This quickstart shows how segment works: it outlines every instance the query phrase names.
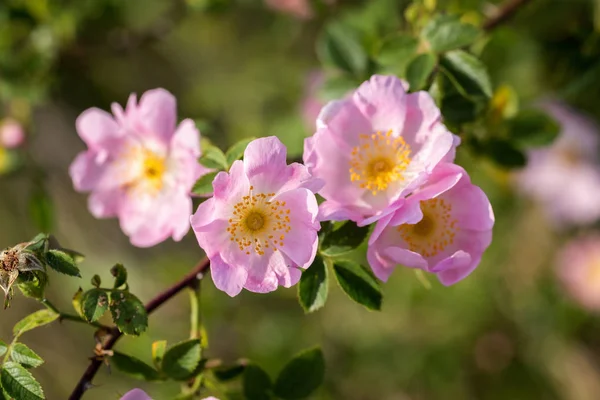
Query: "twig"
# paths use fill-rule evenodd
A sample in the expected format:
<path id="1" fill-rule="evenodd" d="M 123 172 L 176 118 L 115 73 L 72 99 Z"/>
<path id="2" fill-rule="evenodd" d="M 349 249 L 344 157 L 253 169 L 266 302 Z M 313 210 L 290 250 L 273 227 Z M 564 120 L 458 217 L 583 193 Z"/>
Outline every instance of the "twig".
<path id="1" fill-rule="evenodd" d="M 486 21 L 483 25 L 483 29 L 486 31 L 492 30 L 499 25 L 505 22 L 514 16 L 519 8 L 532 0 L 509 0 L 500 7 L 497 13 Z"/>
<path id="2" fill-rule="evenodd" d="M 209 259 L 204 259 L 187 275 L 173 285 L 157 295 L 146 304 L 145 308 L 148 314 L 150 314 L 185 288 L 190 286 L 198 280 L 202 279 L 203 275 L 209 267 Z M 104 361 L 94 358 L 90 363 L 88 367 L 78 382 L 75 388 L 69 398 L 69 400 L 79 400 L 87 390 L 93 386 L 92 381 Z M 109 330 L 107 339 L 102 350 L 109 350 L 113 348 L 116 343 L 120 338 L 122 334 L 115 326 Z"/>
<path id="3" fill-rule="evenodd" d="M 93 326 L 99 329 L 108 330 L 112 329 L 105 325 L 101 324 L 97 322 L 89 322 L 77 315 L 62 312 L 47 299 L 44 299 L 40 302 L 43 304 L 49 309 L 53 311 L 59 315 L 59 321 L 65 320 L 82 323 Z"/>

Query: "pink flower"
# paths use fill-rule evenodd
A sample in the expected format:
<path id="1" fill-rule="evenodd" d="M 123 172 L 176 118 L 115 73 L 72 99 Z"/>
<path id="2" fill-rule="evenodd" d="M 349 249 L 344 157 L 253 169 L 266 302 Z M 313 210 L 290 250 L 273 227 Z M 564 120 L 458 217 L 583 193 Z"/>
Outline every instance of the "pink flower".
<path id="1" fill-rule="evenodd" d="M 452 285 L 469 275 L 478 265 L 484 251 L 491 242 L 494 217 L 490 203 L 481 189 L 471 183 L 467 173 L 459 166 L 452 164 L 441 164 L 433 173 L 428 182 L 411 196 L 406 199 L 396 211 L 385 216 L 378 222 L 369 240 L 369 246 L 367 257 L 372 270 L 379 279 L 386 281 L 398 263 L 411 268 L 416 268 L 435 273 L 443 285 Z"/>
<path id="2" fill-rule="evenodd" d="M 311 6 L 309 0 L 265 0 L 267 6 L 276 11 L 291 15 L 299 19 L 307 20 L 313 17 L 313 11 Z"/>
<path id="3" fill-rule="evenodd" d="M 136 388 L 126 393 L 120 400 L 152 400 L 152 398 L 146 394 L 143 390 L 139 389 Z"/>
<path id="4" fill-rule="evenodd" d="M 174 240 L 179 240 L 189 231 L 189 216 L 192 212 L 192 203 L 189 193 L 197 178 L 206 171 L 196 162 L 200 154 L 199 134 L 192 120 L 186 119 L 176 127 L 176 99 L 165 89 L 156 89 L 144 93 L 138 104 L 135 95 L 131 95 L 125 110 L 113 102 L 112 115 L 95 108 L 88 109 L 79 116 L 76 123 L 78 133 L 89 149 L 79 154 L 70 167 L 70 174 L 76 190 L 91 193 L 88 203 L 91 212 L 96 218 L 118 217 L 122 229 L 134 245 L 141 247 L 152 246 L 172 236 Z"/>
<path id="5" fill-rule="evenodd" d="M 201 204 L 190 220 L 199 243 L 211 261 L 211 274 L 216 287 L 232 296 L 237 295 L 243 287 L 250 291 L 262 293 L 276 290 L 279 285 L 289 287 L 297 283 L 301 274 L 301 268 L 308 268 L 314 259 L 317 247 L 317 231 L 321 228 L 317 219 L 318 207 L 314 192 L 322 186 L 321 182 L 310 175 L 305 166 L 297 163 L 286 165 L 286 148 L 275 136 L 252 141 L 245 150 L 244 160 L 234 162 L 229 172 L 220 172 L 213 181 L 214 197 Z"/>
<path id="6" fill-rule="evenodd" d="M 325 186 L 319 193 L 327 200 L 321 206 L 321 220 L 344 220 L 349 219 L 364 225 L 381 218 L 390 205 L 409 194 L 423 183 L 436 165 L 445 157 L 452 157 L 453 149 L 458 143 L 458 138 L 448 131 L 440 121 L 440 112 L 428 92 L 406 93 L 407 84 L 396 77 L 375 75 L 370 80 L 364 83 L 350 96 L 345 99 L 331 102 L 323 108 L 317 122 L 317 132 L 305 140 L 304 161 L 313 175 L 325 181 Z"/>
<path id="7" fill-rule="evenodd" d="M 584 307 L 590 310 L 600 311 L 600 235 L 596 233 L 577 238 L 567 243 L 557 256 L 557 275 L 569 295 L 576 301 Z"/>
<path id="8" fill-rule="evenodd" d="M 600 164 L 597 157 L 600 129 L 592 121 L 560 102 L 547 102 L 542 107 L 561 123 L 561 133 L 551 146 L 533 150 L 529 154 L 527 167 L 517 175 L 518 187 L 522 192 L 540 202 L 549 218 L 558 227 L 569 225 L 580 225 L 592 223 L 600 218 L 600 202 L 596 200 L 600 197 Z"/>
<path id="9" fill-rule="evenodd" d="M 25 140 L 25 135 L 24 130 L 21 124 L 17 121 L 11 118 L 7 118 L 0 123 L 0 146 L 10 149 L 19 147 Z"/>

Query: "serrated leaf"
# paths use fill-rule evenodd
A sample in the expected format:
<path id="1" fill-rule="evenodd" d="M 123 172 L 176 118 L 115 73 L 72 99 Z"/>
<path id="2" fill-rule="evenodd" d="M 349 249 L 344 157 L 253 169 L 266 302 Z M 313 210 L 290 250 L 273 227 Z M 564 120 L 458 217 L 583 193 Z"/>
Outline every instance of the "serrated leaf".
<path id="1" fill-rule="evenodd" d="M 521 147 L 532 147 L 545 146 L 551 144 L 556 138 L 560 131 L 560 127 L 556 121 L 543 111 L 532 109 L 525 109 L 518 113 L 515 118 L 508 121 L 509 133 L 511 141 Z"/>
<path id="2" fill-rule="evenodd" d="M 334 264 L 334 269 L 337 280 L 343 290 L 351 299 L 371 310 L 380 310 L 383 298 L 379 284 L 376 279 L 359 264 L 351 261 L 336 261 Z"/>
<path id="3" fill-rule="evenodd" d="M 165 353 L 167 346 L 167 342 L 166 340 L 162 340 L 160 341 L 156 341 L 152 343 L 152 357 L 154 364 L 159 370 Z"/>
<path id="4" fill-rule="evenodd" d="M 175 380 L 186 380 L 192 377 L 195 370 L 201 360 L 201 344 L 199 339 L 193 339 L 176 344 L 168 349 L 164 356 L 161 369 L 166 375 Z"/>
<path id="5" fill-rule="evenodd" d="M 5 355 L 8 348 L 8 346 L 4 341 L 0 340 L 0 357 L 1 357 Z"/>
<path id="6" fill-rule="evenodd" d="M 86 256 L 81 253 L 74 250 L 63 248 L 62 248 L 57 249 L 69 255 L 72 258 L 76 265 L 84 261 Z"/>
<path id="7" fill-rule="evenodd" d="M 225 155 L 218 147 L 214 146 L 208 146 L 205 148 L 203 148 L 203 153 L 199 160 L 200 164 L 206 167 L 211 169 L 222 170 L 228 170 L 229 165 L 227 159 Z"/>
<path id="8" fill-rule="evenodd" d="M 111 291 L 109 308 L 112 314 L 113 320 L 121 332 L 132 335 L 138 335 L 142 333 L 147 329 L 148 323 L 148 315 L 142 302 L 134 295 L 128 292 L 116 290 L 112 292 Z"/>
<path id="9" fill-rule="evenodd" d="M 366 70 L 368 63 L 368 57 L 361 43 L 354 30 L 338 22 L 327 25 L 317 43 L 317 52 L 322 62 L 327 65 L 332 66 L 349 73 L 357 77 L 362 77 Z"/>
<path id="10" fill-rule="evenodd" d="M 95 322 L 101 317 L 102 317 L 109 307 L 109 298 L 108 294 L 105 290 L 96 288 L 88 291 L 83 294 L 81 301 L 81 309 L 86 320 L 90 322 Z"/>
<path id="11" fill-rule="evenodd" d="M 113 355 L 110 359 L 111 365 L 113 365 L 119 370 L 135 378 L 148 381 L 155 381 L 160 379 L 159 372 L 138 358 L 115 351 Z"/>
<path id="12" fill-rule="evenodd" d="M 440 53 L 466 46 L 473 43 L 480 34 L 480 30 L 473 25 L 462 23 L 456 16 L 442 15 L 438 15 L 430 20 L 422 30 L 421 35 L 429 44 L 430 49 L 435 52 Z"/>
<path id="13" fill-rule="evenodd" d="M 45 399 L 43 391 L 41 386 L 29 372 L 22 366 L 15 362 L 8 361 L 4 363 L 0 375 L 0 380 L 6 393 L 12 397 L 19 400 L 41 400 Z"/>
<path id="14" fill-rule="evenodd" d="M 244 372 L 243 387 L 243 391 L 244 395 L 247 400 L 267 400 L 271 399 L 272 382 L 269 376 L 263 369 L 256 365 L 252 364 L 247 366 Z"/>
<path id="15" fill-rule="evenodd" d="M 323 354 L 320 348 L 316 348 L 302 352 L 294 357 L 281 371 L 275 383 L 274 391 L 275 395 L 286 400 L 301 399 L 307 397 L 317 389 L 323 383 L 325 372 L 325 362 Z"/>
<path id="16" fill-rule="evenodd" d="M 235 161 L 242 158 L 244 154 L 246 148 L 248 144 L 252 141 L 256 139 L 255 137 L 251 137 L 239 141 L 234 144 L 229 148 L 225 154 L 226 162 L 227 160 L 228 168 Z"/>
<path id="17" fill-rule="evenodd" d="M 34 252 L 40 252 L 45 251 L 46 245 L 48 241 L 48 235 L 46 234 L 40 233 L 33 238 L 31 242 L 25 249 Z"/>
<path id="18" fill-rule="evenodd" d="M 414 37 L 403 33 L 399 33 L 384 39 L 376 59 L 378 63 L 384 66 L 389 66 L 393 67 L 395 71 L 401 72 L 405 69 L 411 59 L 413 59 L 416 53 L 418 45 L 418 40 Z"/>
<path id="19" fill-rule="evenodd" d="M 116 265 L 112 267 L 110 272 L 115 279 L 114 288 L 119 288 L 127 283 L 127 271 L 125 267 L 121 264 L 116 264 Z"/>
<path id="20" fill-rule="evenodd" d="M 359 227 L 353 221 L 348 221 L 337 229 L 330 232 L 326 235 L 321 243 L 321 252 L 328 256 L 337 256 L 351 251 L 359 246 L 365 239 L 369 230 L 369 226 Z"/>
<path id="21" fill-rule="evenodd" d="M 20 273 L 17 279 L 17 286 L 20 290 L 24 296 L 40 300 L 44 298 L 45 289 L 48 282 L 46 273 L 42 271 L 27 271 Z"/>
<path id="22" fill-rule="evenodd" d="M 72 300 L 72 304 L 74 309 L 78 315 L 84 318 L 85 318 L 83 313 L 82 306 L 83 291 L 81 287 L 80 287 L 74 295 Z"/>
<path id="23" fill-rule="evenodd" d="M 413 92 L 423 89 L 426 85 L 429 77 L 432 73 L 436 64 L 436 57 L 431 53 L 423 53 L 415 57 L 408 65 L 406 69 L 406 76 L 409 86 L 410 91 Z"/>
<path id="24" fill-rule="evenodd" d="M 232 380 L 243 374 L 247 366 L 243 364 L 238 364 L 231 366 L 224 366 L 212 369 L 213 374 L 217 380 L 224 382 Z"/>
<path id="25" fill-rule="evenodd" d="M 59 314 L 58 314 L 51 310 L 47 309 L 43 309 L 35 312 L 27 316 L 15 324 L 13 328 L 13 333 L 15 337 L 17 337 L 28 331 L 44 325 L 46 325 L 54 321 L 59 318 Z"/>
<path id="26" fill-rule="evenodd" d="M 13 347 L 10 356 L 13 361 L 18 363 L 22 365 L 26 368 L 34 368 L 39 366 L 43 364 L 44 360 L 32 350 L 23 343 L 16 343 Z"/>
<path id="27" fill-rule="evenodd" d="M 200 177 L 195 183 L 192 189 L 192 194 L 200 196 L 204 196 L 211 195 L 213 191 L 213 187 L 212 183 L 214 179 L 219 172 L 210 172 Z"/>
<path id="28" fill-rule="evenodd" d="M 311 266 L 305 271 L 303 271 L 298 287 L 298 296 L 301 305 L 306 312 L 313 312 L 323 307 L 327 299 L 329 282 L 328 281 L 328 271 L 321 257 L 316 257 Z"/>
<path id="29" fill-rule="evenodd" d="M 462 50 L 454 50 L 443 55 L 440 61 L 440 66 L 444 72 L 456 87 L 460 94 L 468 98 L 479 97 L 484 97 L 488 99 L 492 97 L 492 85 L 485 65 L 476 57 Z"/>
<path id="30" fill-rule="evenodd" d="M 521 150 L 517 148 L 510 142 L 506 140 L 493 138 L 484 143 L 483 148 L 484 154 L 488 156 L 493 161 L 498 165 L 505 168 L 520 168 L 525 166 L 527 162 L 526 156 Z"/>
<path id="31" fill-rule="evenodd" d="M 79 269 L 76 264 L 74 260 L 66 253 L 59 250 L 49 250 L 45 255 L 47 265 L 56 271 L 70 276 L 81 277 Z"/>

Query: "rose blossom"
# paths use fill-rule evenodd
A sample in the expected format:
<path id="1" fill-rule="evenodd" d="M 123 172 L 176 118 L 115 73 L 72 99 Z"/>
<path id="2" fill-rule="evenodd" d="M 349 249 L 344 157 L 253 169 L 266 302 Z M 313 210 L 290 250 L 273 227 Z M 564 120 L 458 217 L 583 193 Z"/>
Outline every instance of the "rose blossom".
<path id="1" fill-rule="evenodd" d="M 573 239 L 562 248 L 557 256 L 557 275 L 569 295 L 580 304 L 589 310 L 600 311 L 600 235 L 597 233 Z"/>
<path id="2" fill-rule="evenodd" d="M 266 5 L 274 10 L 291 15 L 299 19 L 307 20 L 313 17 L 313 11 L 311 6 L 309 0 L 265 0 Z"/>
<path id="3" fill-rule="evenodd" d="M 398 209 L 379 220 L 369 240 L 369 247 L 367 257 L 372 270 L 379 279 L 387 281 L 394 268 L 399 264 L 412 268 L 416 268 L 436 274 L 443 285 L 451 285 L 466 277 L 477 267 L 484 251 L 491 242 L 494 217 L 490 203 L 483 191 L 471 183 L 467 173 L 459 166 L 452 164 L 441 164 L 434 171 L 428 182 L 412 195 L 403 201 Z"/>
<path id="4" fill-rule="evenodd" d="M 561 135 L 549 146 L 530 151 L 528 155 L 528 164 L 517 176 L 518 187 L 523 192 L 541 203 L 550 220 L 559 227 L 567 225 L 579 225 L 592 223 L 600 218 L 600 202 L 596 200 L 600 197 L 600 164 L 598 158 L 600 129 L 592 121 L 562 103 L 553 101 L 542 104 L 542 108 L 555 118 L 561 125 Z"/>
<path id="5" fill-rule="evenodd" d="M 232 296 L 238 295 L 242 288 L 261 293 L 273 291 L 280 285 L 288 288 L 298 282 L 302 268 L 309 267 L 315 256 L 317 245 L 317 231 L 321 228 L 317 219 L 318 207 L 314 192 L 322 186 L 321 182 L 310 175 L 305 166 L 297 163 L 286 165 L 286 148 L 275 136 L 252 141 L 245 150 L 243 161 L 235 161 L 228 172 L 220 172 L 213 181 L 214 196 L 200 205 L 191 219 L 191 224 L 200 245 L 206 253 L 211 263 L 211 274 L 216 287 Z"/>
<path id="6" fill-rule="evenodd" d="M 88 203 L 91 212 L 96 218 L 118 217 L 122 229 L 134 245 L 144 247 L 155 245 L 171 236 L 175 240 L 180 240 L 189 230 L 189 216 L 192 212 L 192 203 L 189 193 L 196 180 L 206 170 L 198 164 L 197 159 L 200 155 L 199 134 L 192 120 L 186 119 L 176 127 L 176 101 L 173 95 L 163 89 L 155 89 L 144 93 L 138 104 L 135 95 L 131 95 L 125 110 L 114 102 L 112 106 L 113 115 L 96 108 L 87 109 L 77 119 L 76 126 L 79 135 L 87 145 L 88 150 L 80 153 L 70 167 L 70 172 L 76 191 L 91 192 Z"/>
<path id="7" fill-rule="evenodd" d="M 137 388 L 126 393 L 120 400 L 151 400 L 153 399 L 142 390 Z"/>
<path id="8" fill-rule="evenodd" d="M 394 76 L 373 75 L 370 80 L 364 83 L 352 94 L 345 99 L 331 102 L 324 107 L 317 121 L 317 132 L 311 137 L 306 139 L 303 158 L 311 173 L 326 182 L 324 188 L 319 192 L 326 200 L 321 206 L 321 219 L 343 220 L 348 219 L 364 224 L 370 223 L 384 215 L 387 208 L 395 202 L 409 194 L 423 183 L 436 165 L 445 157 L 452 157 L 456 137 L 446 129 L 440 121 L 440 112 L 428 92 L 407 93 L 407 84 Z"/>
<path id="9" fill-rule="evenodd" d="M 19 147 L 25 140 L 25 135 L 24 130 L 21 124 L 17 121 L 11 118 L 5 118 L 0 124 L 0 146 L 10 149 Z"/>

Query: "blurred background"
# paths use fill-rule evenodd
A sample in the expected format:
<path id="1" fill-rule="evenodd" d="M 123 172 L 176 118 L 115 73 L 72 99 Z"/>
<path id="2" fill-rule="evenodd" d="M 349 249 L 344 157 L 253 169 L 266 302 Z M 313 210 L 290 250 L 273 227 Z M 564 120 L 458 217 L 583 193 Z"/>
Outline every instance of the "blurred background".
<path id="1" fill-rule="evenodd" d="M 496 215 L 495 238 L 477 270 L 469 278 L 452 287 L 444 287 L 431 276 L 425 284 L 411 270 L 398 268 L 384 288 L 384 310 L 371 313 L 348 299 L 334 283 L 326 308 L 306 316 L 297 302 L 295 288 L 264 295 L 245 292 L 233 299 L 215 289 L 210 279 L 202 282 L 204 321 L 209 337 L 208 356 L 232 361 L 241 357 L 252 359 L 274 375 L 295 352 L 320 343 L 327 357 L 326 382 L 314 399 L 381 400 L 460 399 L 597 399 L 600 392 L 600 240 L 594 237 L 600 215 L 598 150 L 600 107 L 600 3 L 596 0 L 532 0 L 522 5 L 514 17 L 489 30 L 472 48 L 488 68 L 495 94 L 487 110 L 510 116 L 512 108 L 539 107 L 553 116 L 561 130 L 554 144 L 523 153 L 530 157 L 527 167 L 505 168 L 466 145 L 458 149 L 458 160 L 490 197 Z M 291 156 L 301 155 L 304 138 L 312 133 L 316 112 L 336 90 L 321 87 L 325 71 L 315 49 L 324 26 L 334 20 L 347 22 L 368 46 L 393 32 L 415 30 L 420 11 L 453 13 L 478 26 L 499 10 L 497 1 L 469 0 L 408 1 L 401 0 L 0 0 L 0 128 L 3 146 L 0 150 L 0 246 L 6 247 L 28 240 L 41 230 L 53 231 L 63 246 L 85 253 L 81 281 L 52 273 L 48 297 L 61 308 L 70 311 L 72 294 L 95 274 L 109 281 L 111 265 L 121 261 L 129 270 L 131 291 L 145 301 L 186 273 L 203 255 L 191 233 L 180 243 L 168 241 L 149 249 L 133 248 L 115 220 L 95 220 L 86 209 L 86 195 L 74 192 L 67 166 L 84 147 L 74 128 L 75 117 L 90 106 L 109 109 L 111 102 L 125 103 L 129 94 L 163 86 L 177 96 L 179 118 L 195 118 L 204 136 L 222 148 L 248 136 L 278 135 L 288 147 Z M 24 341 L 47 361 L 35 373 L 50 400 L 66 398 L 86 367 L 94 346 L 93 328 L 65 321 L 26 334 Z M 187 338 L 189 305 L 184 293 L 151 316 L 149 329 L 140 339 L 124 338 L 116 348 L 149 362 L 152 341 L 166 338 L 171 344 Z M 117 399 L 132 387 L 142 387 L 157 400 L 169 399 L 179 392 L 177 384 L 147 384 L 103 367 L 86 399 Z M 11 308 L 0 312 L 0 339 L 10 340 L 13 323 L 41 306 L 17 293 Z M 491 135 L 498 124 L 473 122 L 452 130 L 458 134 Z"/>

